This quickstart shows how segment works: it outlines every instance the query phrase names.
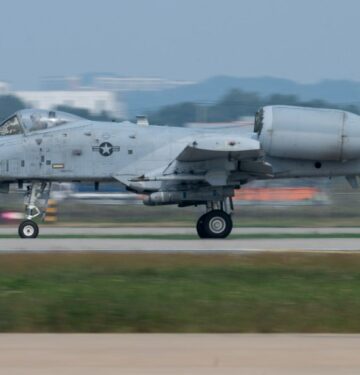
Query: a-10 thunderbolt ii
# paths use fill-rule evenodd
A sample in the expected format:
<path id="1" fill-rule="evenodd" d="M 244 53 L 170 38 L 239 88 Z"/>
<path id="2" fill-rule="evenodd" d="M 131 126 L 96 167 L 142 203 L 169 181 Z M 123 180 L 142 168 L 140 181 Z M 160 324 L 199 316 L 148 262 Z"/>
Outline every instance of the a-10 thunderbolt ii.
<path id="1" fill-rule="evenodd" d="M 144 204 L 152 206 L 174 204 L 180 207 L 202 205 L 205 212 L 198 220 L 196 228 L 200 238 L 225 238 L 230 234 L 233 225 L 231 215 L 233 208 L 232 199 L 234 191 L 251 180 L 262 179 L 337 176 L 346 176 L 352 185 L 356 185 L 356 176 L 360 174 L 360 117 L 346 111 L 282 106 L 267 106 L 258 111 L 253 128 L 209 129 L 196 129 L 160 126 L 144 126 L 128 122 L 95 122 L 57 111 L 21 110 L 0 125 L 0 190 L 7 193 L 10 183 L 17 183 L 20 189 L 25 183 L 28 189 L 25 199 L 26 220 L 19 225 L 19 235 L 23 238 L 36 238 L 40 230 L 33 219 L 43 214 L 46 204 L 40 206 L 39 202 L 48 196 L 52 182 L 70 182 L 93 181 L 96 188 L 101 182 L 117 181 L 125 186 L 127 190 L 144 195 Z"/>

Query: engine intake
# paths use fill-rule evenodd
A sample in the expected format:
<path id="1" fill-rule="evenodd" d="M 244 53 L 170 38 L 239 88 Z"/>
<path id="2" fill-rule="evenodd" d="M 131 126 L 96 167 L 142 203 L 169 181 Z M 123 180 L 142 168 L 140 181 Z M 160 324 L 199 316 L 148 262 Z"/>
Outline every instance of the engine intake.
<path id="1" fill-rule="evenodd" d="M 360 158 L 360 116 L 344 111 L 338 110 L 309 108 L 285 106 L 268 106 L 261 109 L 256 116 L 255 125 L 255 130 L 258 134 L 261 145 L 267 155 L 282 158 L 289 158 L 311 160 L 334 161 L 343 161 L 353 159 Z"/>

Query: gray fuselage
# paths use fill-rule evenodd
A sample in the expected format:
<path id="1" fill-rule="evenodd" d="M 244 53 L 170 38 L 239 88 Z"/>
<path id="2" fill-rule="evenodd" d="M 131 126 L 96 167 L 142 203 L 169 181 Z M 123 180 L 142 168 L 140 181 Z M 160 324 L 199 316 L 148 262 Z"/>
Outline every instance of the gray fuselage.
<path id="1" fill-rule="evenodd" d="M 0 137 L 0 180 L 10 182 L 19 180 L 30 181 L 36 180 L 59 181 L 109 181 L 114 180 L 114 175 L 119 171 L 123 171 L 128 168 L 132 175 L 139 176 L 149 171 L 166 166 L 173 161 L 191 139 L 200 138 L 204 135 L 225 133 L 256 138 L 251 128 L 211 129 L 195 129 L 161 126 L 141 126 L 128 122 L 118 123 L 96 122 L 81 120 L 56 127 L 29 132 L 24 128 L 23 134 L 9 135 Z M 342 161 L 320 161 L 320 169 L 318 160 L 301 160 L 285 158 L 264 157 L 272 165 L 274 178 L 337 176 L 342 175 L 360 175 L 360 160 Z"/>

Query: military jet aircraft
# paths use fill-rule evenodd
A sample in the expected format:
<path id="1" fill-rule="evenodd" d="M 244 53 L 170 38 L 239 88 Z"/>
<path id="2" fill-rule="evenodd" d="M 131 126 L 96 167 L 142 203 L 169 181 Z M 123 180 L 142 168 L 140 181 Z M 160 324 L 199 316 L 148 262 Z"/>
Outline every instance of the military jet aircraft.
<path id="1" fill-rule="evenodd" d="M 232 200 L 234 190 L 255 179 L 337 176 L 346 176 L 352 186 L 357 185 L 356 176 L 360 174 L 360 117 L 345 111 L 283 106 L 269 106 L 261 109 L 256 113 L 254 128 L 224 129 L 194 129 L 160 126 L 149 126 L 144 118 L 137 124 L 129 122 L 94 122 L 69 114 L 56 111 L 26 110 L 19 111 L 0 125 L 0 191 L 7 192 L 11 183 L 17 183 L 20 189 L 27 183 L 28 189 L 25 199 L 26 220 L 19 225 L 19 236 L 23 238 L 36 238 L 40 230 L 33 219 L 44 214 L 46 200 L 53 182 L 93 182 L 96 188 L 103 182 L 116 181 L 124 185 L 128 191 L 144 195 L 143 203 L 149 206 L 175 204 L 181 207 L 201 204 L 205 209 L 196 226 L 200 238 L 226 238 L 232 230 Z"/>

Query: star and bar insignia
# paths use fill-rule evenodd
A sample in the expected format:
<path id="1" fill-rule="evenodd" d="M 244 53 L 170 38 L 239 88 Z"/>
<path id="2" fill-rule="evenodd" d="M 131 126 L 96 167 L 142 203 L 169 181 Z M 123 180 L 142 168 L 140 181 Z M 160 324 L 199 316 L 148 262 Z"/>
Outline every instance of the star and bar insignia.
<path id="1" fill-rule="evenodd" d="M 92 149 L 94 151 L 99 151 L 100 155 L 107 157 L 107 156 L 111 156 L 113 153 L 114 152 L 119 152 L 120 150 L 120 146 L 114 146 L 109 142 L 104 142 L 97 146 L 93 146 Z"/>

